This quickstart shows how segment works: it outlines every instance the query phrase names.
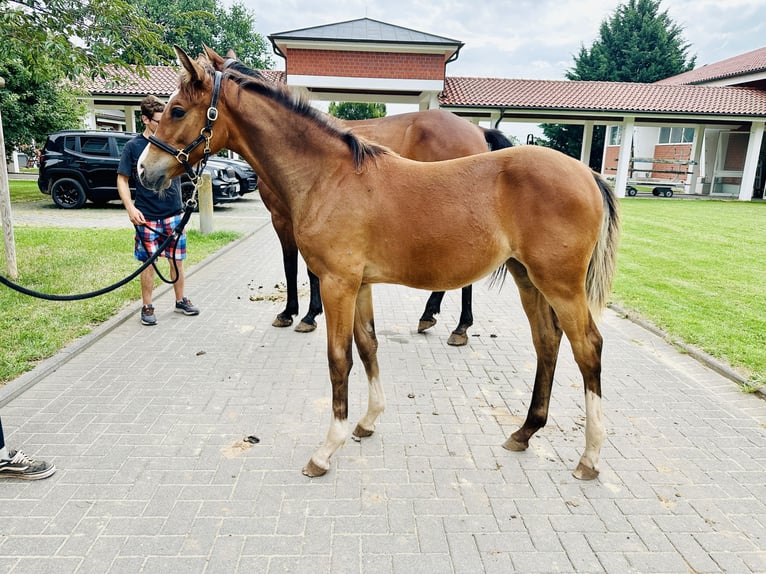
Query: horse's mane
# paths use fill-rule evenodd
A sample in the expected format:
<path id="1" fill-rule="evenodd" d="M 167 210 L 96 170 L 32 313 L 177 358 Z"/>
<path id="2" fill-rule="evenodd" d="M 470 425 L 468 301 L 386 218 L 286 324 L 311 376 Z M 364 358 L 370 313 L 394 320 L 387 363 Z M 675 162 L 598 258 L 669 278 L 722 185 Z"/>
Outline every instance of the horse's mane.
<path id="1" fill-rule="evenodd" d="M 360 172 L 365 162 L 391 152 L 386 147 L 373 143 L 354 134 L 347 128 L 340 125 L 335 118 L 315 108 L 304 98 L 294 93 L 286 86 L 269 81 L 261 72 L 249 68 L 239 61 L 232 58 L 226 58 L 223 71 L 224 77 L 230 79 L 243 89 L 265 96 L 295 113 L 310 120 L 327 133 L 341 139 L 351 150 L 356 172 Z M 198 61 L 211 76 L 214 72 L 209 61 L 204 56 Z"/>

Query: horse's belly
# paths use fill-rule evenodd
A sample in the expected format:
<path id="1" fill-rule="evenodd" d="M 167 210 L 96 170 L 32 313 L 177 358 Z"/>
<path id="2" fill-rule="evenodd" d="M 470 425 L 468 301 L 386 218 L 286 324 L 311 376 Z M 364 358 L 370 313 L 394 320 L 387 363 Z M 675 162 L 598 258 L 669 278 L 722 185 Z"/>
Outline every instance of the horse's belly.
<path id="1" fill-rule="evenodd" d="M 469 248 L 458 249 L 447 252 L 425 249 L 402 253 L 395 257 L 369 261 L 364 273 L 365 281 L 371 283 L 393 283 L 426 290 L 447 290 L 456 289 L 472 283 L 492 273 L 511 256 L 503 250 L 482 250 L 481 254 Z"/>

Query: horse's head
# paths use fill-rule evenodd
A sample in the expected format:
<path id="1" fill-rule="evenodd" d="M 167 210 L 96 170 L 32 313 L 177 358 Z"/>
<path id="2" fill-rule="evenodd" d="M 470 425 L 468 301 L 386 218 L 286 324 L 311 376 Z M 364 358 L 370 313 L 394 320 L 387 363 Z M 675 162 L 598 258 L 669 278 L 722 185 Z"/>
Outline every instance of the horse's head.
<path id="1" fill-rule="evenodd" d="M 218 118 L 216 103 L 220 89 L 220 73 L 214 74 L 209 62 L 192 60 L 180 47 L 175 46 L 175 51 L 184 69 L 179 78 L 178 88 L 169 100 L 156 133 L 151 139 L 152 145 L 147 146 L 138 161 L 138 171 L 142 184 L 149 189 L 160 190 L 166 188 L 169 181 L 202 160 L 206 153 L 212 156 L 224 147 L 224 121 Z M 216 75 L 219 83 L 216 88 Z"/>

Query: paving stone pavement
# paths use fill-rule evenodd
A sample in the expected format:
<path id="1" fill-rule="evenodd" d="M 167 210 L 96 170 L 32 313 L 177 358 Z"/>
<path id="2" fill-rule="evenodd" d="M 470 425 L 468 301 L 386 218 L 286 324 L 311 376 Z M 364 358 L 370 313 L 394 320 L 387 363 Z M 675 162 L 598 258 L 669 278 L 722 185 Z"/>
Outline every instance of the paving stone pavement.
<path id="1" fill-rule="evenodd" d="M 349 441 L 335 456 L 328 475 L 310 480 L 299 471 L 326 434 L 331 412 L 323 327 L 309 335 L 269 326 L 283 303 L 281 258 L 276 237 L 260 205 L 251 200 L 254 216 L 238 221 L 254 231 L 235 246 L 194 269 L 187 279 L 187 293 L 203 310 L 198 318 L 174 314 L 169 292 L 157 297 L 158 327 L 140 326 L 137 305 L 30 373 L 0 389 L 0 405 L 9 445 L 54 462 L 60 470 L 51 478 L 40 482 L 4 480 L 0 487 L 0 573 L 234 573 L 310 572 L 412 574 L 593 572 L 766 573 L 766 404 L 653 334 L 608 310 L 602 318 L 604 407 L 608 433 L 598 481 L 582 483 L 570 476 L 584 445 L 583 386 L 566 343 L 562 347 L 548 426 L 536 434 L 527 453 L 506 452 L 500 445 L 525 417 L 535 365 L 529 333 L 511 280 L 499 292 L 480 282 L 474 289 L 476 323 L 466 348 L 447 347 L 446 339 L 458 316 L 459 293 L 448 293 L 439 324 L 426 335 L 414 330 L 428 294 L 397 286 L 374 286 L 381 372 L 389 403 L 374 435 L 360 443 Z M 353 424 L 366 407 L 366 379 L 358 359 L 351 373 L 350 408 Z M 261 440 L 255 445 L 242 440 L 252 434 Z"/>

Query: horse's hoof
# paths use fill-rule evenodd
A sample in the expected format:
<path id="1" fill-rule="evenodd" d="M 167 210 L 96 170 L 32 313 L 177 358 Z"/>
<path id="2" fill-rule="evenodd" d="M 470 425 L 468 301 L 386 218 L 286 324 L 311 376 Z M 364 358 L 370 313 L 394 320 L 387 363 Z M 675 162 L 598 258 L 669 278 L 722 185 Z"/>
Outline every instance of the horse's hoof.
<path id="1" fill-rule="evenodd" d="M 295 329 L 295 332 L 304 333 L 309 333 L 314 331 L 317 327 L 316 323 L 311 324 L 306 322 L 302 320 L 298 324 Z"/>
<path id="2" fill-rule="evenodd" d="M 451 346 L 464 346 L 467 344 L 468 340 L 467 334 L 462 333 L 452 332 L 446 343 Z"/>
<path id="3" fill-rule="evenodd" d="M 315 463 L 311 458 L 307 465 L 302 469 L 302 473 L 306 476 L 311 478 L 323 476 L 328 471 Z"/>
<path id="4" fill-rule="evenodd" d="M 525 443 L 518 441 L 511 436 L 501 445 L 507 450 L 517 452 L 526 451 L 529 445 L 528 442 Z"/>
<path id="5" fill-rule="evenodd" d="M 283 328 L 291 326 L 293 322 L 292 316 L 277 315 L 271 326 Z"/>
<path id="6" fill-rule="evenodd" d="M 418 333 L 422 333 L 428 329 L 436 325 L 437 320 L 434 318 L 424 320 L 420 319 L 418 327 Z"/>
<path id="7" fill-rule="evenodd" d="M 352 438 L 358 442 L 359 442 L 359 439 L 364 438 L 371 436 L 374 432 L 374 430 L 369 430 L 362 427 L 358 424 L 352 434 Z"/>
<path id="8" fill-rule="evenodd" d="M 580 480 L 592 480 L 596 479 L 599 475 L 599 471 L 595 469 L 588 467 L 581 462 L 580 462 L 577 467 L 572 473 L 574 477 Z"/>

